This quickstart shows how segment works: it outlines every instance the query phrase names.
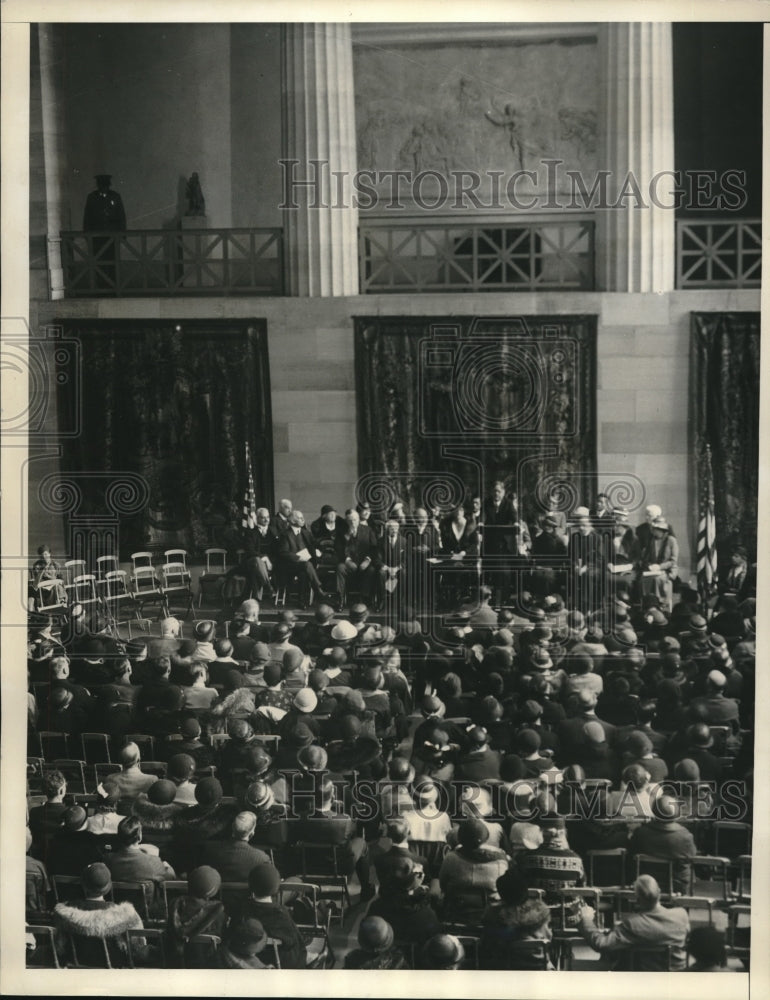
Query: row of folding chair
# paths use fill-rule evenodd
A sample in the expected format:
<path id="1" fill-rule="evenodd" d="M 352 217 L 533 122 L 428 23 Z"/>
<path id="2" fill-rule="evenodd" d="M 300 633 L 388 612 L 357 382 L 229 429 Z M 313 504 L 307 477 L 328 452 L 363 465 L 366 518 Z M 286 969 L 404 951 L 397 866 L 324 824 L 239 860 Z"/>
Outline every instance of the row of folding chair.
<path id="1" fill-rule="evenodd" d="M 89 937 L 70 933 L 66 935 L 67 967 L 81 969 L 128 967 L 132 969 L 147 968 L 168 968 L 165 931 L 158 928 L 129 929 L 115 938 Z M 27 968 L 61 968 L 62 964 L 56 950 L 54 930 L 50 925 L 26 924 L 26 935 L 34 940 L 36 946 L 27 950 Z M 211 934 L 192 935 L 186 942 L 183 952 L 183 966 L 187 968 L 214 968 L 221 941 L 220 936 Z M 277 969 L 281 968 L 279 949 L 281 942 L 268 936 L 263 961 Z M 110 942 L 114 943 L 121 938 L 126 961 L 115 962 L 116 949 L 110 949 Z"/>
<path id="2" fill-rule="evenodd" d="M 597 886 L 606 890 L 631 891 L 629 887 L 632 865 L 634 879 L 643 874 L 649 874 L 656 878 L 664 896 L 678 900 L 683 897 L 674 892 L 674 871 L 678 862 L 642 853 L 630 858 L 625 848 L 588 851 L 587 881 L 590 886 Z M 733 860 L 726 856 L 698 855 L 687 860 L 690 866 L 690 880 L 687 896 L 712 900 L 714 905 L 724 907 L 737 900 L 750 899 L 751 883 L 751 854 L 744 854 Z"/>

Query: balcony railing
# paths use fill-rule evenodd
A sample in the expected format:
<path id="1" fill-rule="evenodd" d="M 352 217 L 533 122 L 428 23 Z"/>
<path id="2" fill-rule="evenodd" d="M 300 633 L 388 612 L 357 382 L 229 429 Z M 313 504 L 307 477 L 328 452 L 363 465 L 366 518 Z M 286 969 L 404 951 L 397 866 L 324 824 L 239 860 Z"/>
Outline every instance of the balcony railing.
<path id="1" fill-rule="evenodd" d="M 187 230 L 136 230 L 119 233 L 61 232 L 61 245 L 66 297 L 106 297 L 195 295 L 204 296 L 227 295 L 284 295 L 283 232 L 281 228 L 257 228 L 253 229 Z"/>
<path id="2" fill-rule="evenodd" d="M 594 223 L 591 216 L 571 214 L 502 222 L 492 218 L 463 221 L 436 220 L 424 217 L 397 220 L 368 219 L 358 228 L 361 293 L 449 291 L 453 292 L 564 290 L 594 290 Z"/>
<path id="3" fill-rule="evenodd" d="M 761 219 L 721 220 L 686 220 L 677 221 L 677 276 L 676 287 L 680 289 L 713 288 L 758 288 L 761 281 Z"/>

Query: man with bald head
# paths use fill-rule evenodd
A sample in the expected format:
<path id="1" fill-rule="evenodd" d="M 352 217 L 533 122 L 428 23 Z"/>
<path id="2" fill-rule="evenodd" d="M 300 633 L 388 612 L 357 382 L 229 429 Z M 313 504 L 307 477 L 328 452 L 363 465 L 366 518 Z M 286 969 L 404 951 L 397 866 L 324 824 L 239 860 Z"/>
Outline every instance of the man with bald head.
<path id="1" fill-rule="evenodd" d="M 652 876 L 642 875 L 634 882 L 635 912 L 624 915 L 609 931 L 596 928 L 594 909 L 585 905 L 580 912 L 580 932 L 594 950 L 614 958 L 613 969 L 617 971 L 629 969 L 628 953 L 634 949 L 659 949 L 671 947 L 671 971 L 683 971 L 686 966 L 685 944 L 689 930 L 689 918 L 686 910 L 680 907 L 664 908 L 660 902 L 660 887 Z M 668 971 L 664 952 L 657 954 L 646 953 L 636 956 L 633 966 L 635 971 Z"/>
<path id="2" fill-rule="evenodd" d="M 158 780 L 156 776 L 142 773 L 140 766 L 141 758 L 139 747 L 132 741 L 120 750 L 119 761 L 122 768 L 121 772 L 109 775 L 108 779 L 110 786 L 117 788 L 120 794 L 121 799 L 132 799 L 144 792 Z"/>

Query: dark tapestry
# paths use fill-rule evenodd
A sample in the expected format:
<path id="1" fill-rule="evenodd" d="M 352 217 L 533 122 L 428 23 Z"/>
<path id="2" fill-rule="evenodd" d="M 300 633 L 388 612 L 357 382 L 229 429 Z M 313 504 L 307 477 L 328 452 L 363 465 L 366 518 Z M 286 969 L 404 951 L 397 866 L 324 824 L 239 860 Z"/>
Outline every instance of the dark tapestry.
<path id="1" fill-rule="evenodd" d="M 196 553 L 209 546 L 235 547 L 247 481 L 246 444 L 250 447 L 258 503 L 273 507 L 272 425 L 266 327 L 263 321 L 105 321 L 90 323 L 74 321 L 63 325 L 82 344 L 83 371 L 79 386 L 65 385 L 59 388 L 59 405 L 68 413 L 73 405 L 72 392 L 79 392 L 82 409 L 82 434 L 64 445 L 62 472 L 94 472 L 93 483 L 79 476 L 83 496 L 79 511 L 97 518 L 104 513 L 104 472 L 131 472 L 144 477 L 149 487 L 149 503 L 138 515 L 124 518 L 120 526 L 121 559 L 138 549 L 181 547 Z"/>
<path id="2" fill-rule="evenodd" d="M 760 314 L 747 312 L 691 313 L 690 405 L 690 450 L 693 461 L 691 472 L 694 498 L 700 497 L 701 461 L 705 444 L 711 445 L 717 549 L 720 566 L 727 563 L 733 546 L 740 544 L 747 548 L 750 561 L 756 561 L 759 439 Z M 693 531 L 697 530 L 697 501 L 693 508 Z"/>
<path id="3" fill-rule="evenodd" d="M 497 318 L 415 317 L 357 318 L 355 335 L 359 468 L 359 500 L 364 498 L 383 511 L 397 496 L 413 505 L 439 506 L 444 511 L 478 493 L 486 496 L 494 480 L 502 479 L 510 491 L 518 492 L 524 515 L 532 517 L 551 507 L 569 511 L 579 504 L 592 504 L 596 493 L 595 373 L 596 361 L 596 318 L 589 316 Z"/>

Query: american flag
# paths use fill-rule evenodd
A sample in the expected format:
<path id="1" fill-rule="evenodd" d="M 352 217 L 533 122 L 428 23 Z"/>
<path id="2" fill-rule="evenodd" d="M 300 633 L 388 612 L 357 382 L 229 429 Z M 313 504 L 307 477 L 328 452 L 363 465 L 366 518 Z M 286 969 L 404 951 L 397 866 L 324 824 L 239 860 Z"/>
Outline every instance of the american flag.
<path id="1" fill-rule="evenodd" d="M 704 600 L 708 599 L 715 591 L 717 579 L 716 529 L 714 507 L 714 487 L 710 445 L 706 445 L 701 460 L 698 537 L 697 538 L 697 576 L 699 592 Z"/>
<path id="2" fill-rule="evenodd" d="M 250 452 L 250 448 L 247 442 L 245 448 L 248 483 L 244 497 L 242 524 L 242 529 L 253 528 L 256 526 L 256 502 L 253 469 Z"/>

